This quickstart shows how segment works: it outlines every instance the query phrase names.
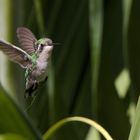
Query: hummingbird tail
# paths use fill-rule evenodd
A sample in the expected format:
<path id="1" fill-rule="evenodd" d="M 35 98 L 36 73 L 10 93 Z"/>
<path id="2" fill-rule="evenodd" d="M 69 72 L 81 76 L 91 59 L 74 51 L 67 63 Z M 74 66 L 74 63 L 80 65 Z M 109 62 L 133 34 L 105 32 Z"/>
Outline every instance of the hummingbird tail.
<path id="1" fill-rule="evenodd" d="M 26 98 L 35 96 L 34 95 L 35 90 L 36 91 L 38 87 L 38 83 L 33 83 L 35 84 L 32 84 L 29 88 L 25 90 L 25 96 L 24 94 L 25 98 Z"/>

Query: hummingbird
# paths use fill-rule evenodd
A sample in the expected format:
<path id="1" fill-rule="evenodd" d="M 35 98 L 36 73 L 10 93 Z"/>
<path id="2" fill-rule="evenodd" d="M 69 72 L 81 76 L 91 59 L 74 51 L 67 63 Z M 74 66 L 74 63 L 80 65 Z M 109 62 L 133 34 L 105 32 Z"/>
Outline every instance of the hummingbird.
<path id="1" fill-rule="evenodd" d="M 25 69 L 25 95 L 24 93 L 25 98 L 32 97 L 34 96 L 34 90 L 35 92 L 40 82 L 47 80 L 48 76 L 48 67 L 49 65 L 52 52 L 54 43 L 53 43 L 51 39 L 47 38 L 42 38 L 38 40 L 36 38 L 32 31 L 25 27 L 18 27 L 16 33 L 17 33 L 17 37 L 20 44 L 21 48 L 18 47 L 4 40 L 0 40 L 0 51 L 7 55 L 10 60 L 18 64 L 23 68 Z"/>

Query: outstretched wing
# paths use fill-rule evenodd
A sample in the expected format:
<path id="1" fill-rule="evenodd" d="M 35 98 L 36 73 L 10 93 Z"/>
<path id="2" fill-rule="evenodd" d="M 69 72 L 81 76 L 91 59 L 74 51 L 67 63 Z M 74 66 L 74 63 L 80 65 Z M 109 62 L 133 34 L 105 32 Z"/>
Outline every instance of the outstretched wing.
<path id="1" fill-rule="evenodd" d="M 31 56 L 26 53 L 26 52 L 19 48 L 3 40 L 0 40 L 0 51 L 2 51 L 7 55 L 10 60 L 16 62 L 14 63 L 18 63 L 21 67 L 26 68 L 30 66 L 31 66 L 32 62 L 31 60 Z"/>
<path id="2" fill-rule="evenodd" d="M 17 29 L 17 35 L 19 42 L 20 43 L 23 50 L 27 52 L 27 53 L 31 55 L 31 54 L 35 52 L 35 50 L 34 45 L 37 40 L 33 33 L 28 29 L 24 27 L 20 27 L 18 28 Z"/>

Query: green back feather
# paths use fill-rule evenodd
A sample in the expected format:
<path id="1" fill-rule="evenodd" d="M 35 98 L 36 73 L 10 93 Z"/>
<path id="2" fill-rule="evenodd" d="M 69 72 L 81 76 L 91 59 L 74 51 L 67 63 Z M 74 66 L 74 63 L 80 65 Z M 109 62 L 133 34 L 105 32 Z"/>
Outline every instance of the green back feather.
<path id="1" fill-rule="evenodd" d="M 25 78 L 26 78 L 31 74 L 31 70 L 33 70 L 36 66 L 36 61 L 38 57 L 37 53 L 35 53 L 31 55 L 32 66 L 29 70 L 29 68 L 26 69 L 25 74 Z"/>

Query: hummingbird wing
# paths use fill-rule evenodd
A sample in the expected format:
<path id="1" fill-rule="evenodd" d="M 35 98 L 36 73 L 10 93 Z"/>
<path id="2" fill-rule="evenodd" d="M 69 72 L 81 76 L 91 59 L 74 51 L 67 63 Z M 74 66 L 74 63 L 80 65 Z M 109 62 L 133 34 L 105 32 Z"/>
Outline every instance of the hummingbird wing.
<path id="1" fill-rule="evenodd" d="M 31 58 L 31 56 L 21 49 L 3 40 L 0 40 L 0 51 L 2 51 L 7 55 L 10 60 L 16 62 L 14 63 L 18 63 L 21 67 L 25 68 L 30 67 L 32 63 Z"/>
<path id="2" fill-rule="evenodd" d="M 17 27 L 17 34 L 18 40 L 21 45 L 22 49 L 27 52 L 27 53 L 31 55 L 32 54 L 35 52 L 35 46 L 34 48 L 35 43 L 37 40 L 33 33 L 27 28 L 23 27 L 19 27 L 18 29 Z"/>

